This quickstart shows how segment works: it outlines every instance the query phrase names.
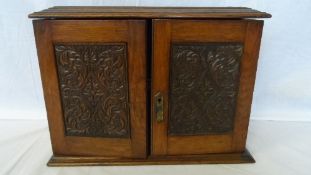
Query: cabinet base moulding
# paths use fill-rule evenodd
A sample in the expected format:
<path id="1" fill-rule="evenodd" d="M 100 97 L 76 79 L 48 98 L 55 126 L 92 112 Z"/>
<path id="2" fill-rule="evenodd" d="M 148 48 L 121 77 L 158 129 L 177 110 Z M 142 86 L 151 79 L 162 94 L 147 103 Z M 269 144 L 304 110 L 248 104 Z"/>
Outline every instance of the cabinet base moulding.
<path id="1" fill-rule="evenodd" d="M 132 158 L 112 159 L 105 157 L 88 157 L 80 156 L 82 157 L 76 156 L 75 157 L 69 156 L 52 156 L 47 165 L 52 167 L 55 166 L 114 166 L 118 166 L 122 165 L 126 166 L 131 165 L 160 165 L 195 164 L 219 164 L 250 163 L 255 163 L 255 161 L 251 154 L 247 151 L 240 153 L 229 153 L 213 154 L 199 155 L 177 156 L 172 156 L 158 157 L 150 156 L 145 159 L 143 158 Z"/>

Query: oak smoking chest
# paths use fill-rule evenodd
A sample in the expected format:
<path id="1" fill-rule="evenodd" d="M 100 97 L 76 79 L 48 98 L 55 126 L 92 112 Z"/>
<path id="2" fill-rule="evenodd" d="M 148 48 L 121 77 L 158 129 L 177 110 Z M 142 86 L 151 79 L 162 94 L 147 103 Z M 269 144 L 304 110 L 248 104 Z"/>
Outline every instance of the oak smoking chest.
<path id="1" fill-rule="evenodd" d="M 54 7 L 30 14 L 29 18 L 35 18 L 33 22 L 52 145 L 53 155 L 47 165 L 52 166 L 99 165 L 166 164 L 215 163 L 249 163 L 255 161 L 245 147 L 258 57 L 263 24 L 263 20 L 255 20 L 255 18 L 270 18 L 270 14 L 242 7 L 77 7 Z"/>

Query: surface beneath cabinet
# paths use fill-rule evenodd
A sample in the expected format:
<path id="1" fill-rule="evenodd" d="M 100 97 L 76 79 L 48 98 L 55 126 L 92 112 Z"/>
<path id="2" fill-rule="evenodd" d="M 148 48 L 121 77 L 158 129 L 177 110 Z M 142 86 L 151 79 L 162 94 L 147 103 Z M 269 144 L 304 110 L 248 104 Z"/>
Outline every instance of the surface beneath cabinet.
<path id="1" fill-rule="evenodd" d="M 60 19 L 66 18 L 70 19 L 79 18 L 79 19 L 84 18 L 117 18 L 269 18 L 272 16 L 265 12 L 261 12 L 250 8 L 242 7 L 133 7 L 120 7 L 88 6 L 56 6 L 37 12 L 35 12 L 29 15 L 30 18 L 55 18 L 53 19 L 62 18 Z"/>
<path id="2" fill-rule="evenodd" d="M 256 159 L 256 164 L 222 165 L 180 165 L 142 166 L 121 166 L 99 167 L 57 167 L 50 168 L 45 165 L 52 153 L 50 143 L 47 121 L 37 120 L 0 120 L 0 162 L 1 166 L 0 170 L 0 174 L 8 174 L 12 175 L 19 174 L 43 175 L 47 174 L 52 175 L 60 175 L 73 174 L 77 175 L 88 174 L 129 174 L 161 174 L 166 175 L 177 174 L 181 175 L 194 174 L 219 174 L 230 175 L 235 174 L 272 175 L 279 174 L 288 175 L 293 174 L 306 175 L 310 173 L 311 140 L 310 136 L 311 130 L 311 122 L 287 122 L 265 121 L 251 121 L 247 143 L 247 147 Z"/>

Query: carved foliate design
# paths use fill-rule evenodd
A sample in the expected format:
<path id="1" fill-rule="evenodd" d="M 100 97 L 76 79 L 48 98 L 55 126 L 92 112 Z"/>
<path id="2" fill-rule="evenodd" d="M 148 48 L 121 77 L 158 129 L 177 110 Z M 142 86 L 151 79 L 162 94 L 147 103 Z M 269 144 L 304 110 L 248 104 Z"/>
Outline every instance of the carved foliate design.
<path id="1" fill-rule="evenodd" d="M 237 43 L 173 43 L 171 50 L 170 68 L 169 121 L 169 135 L 192 135 L 215 134 L 219 134 L 232 131 L 234 119 L 239 80 L 239 67 L 244 45 Z"/>
<path id="2" fill-rule="evenodd" d="M 112 137 L 121 138 L 130 136 L 128 96 L 128 74 L 126 50 L 126 43 L 85 43 L 79 44 L 65 43 L 65 44 L 55 44 L 55 51 L 58 73 L 61 96 L 64 120 L 65 128 L 65 135 L 71 136 L 106 137 Z"/>

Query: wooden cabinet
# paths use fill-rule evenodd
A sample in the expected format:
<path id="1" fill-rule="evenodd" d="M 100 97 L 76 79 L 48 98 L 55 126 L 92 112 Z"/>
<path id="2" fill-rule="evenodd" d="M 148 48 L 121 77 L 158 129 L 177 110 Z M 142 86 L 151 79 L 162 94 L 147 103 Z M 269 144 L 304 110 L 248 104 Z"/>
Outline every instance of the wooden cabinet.
<path id="1" fill-rule="evenodd" d="M 31 18 L 38 18 L 33 21 L 50 132 L 53 152 L 53 156 L 47 165 L 53 166 L 76 165 L 148 164 L 222 163 L 238 163 L 255 162 L 245 147 L 248 127 L 263 21 L 243 18 L 266 18 L 272 15 L 247 8 L 178 8 L 128 7 L 54 7 L 30 15 Z"/>

